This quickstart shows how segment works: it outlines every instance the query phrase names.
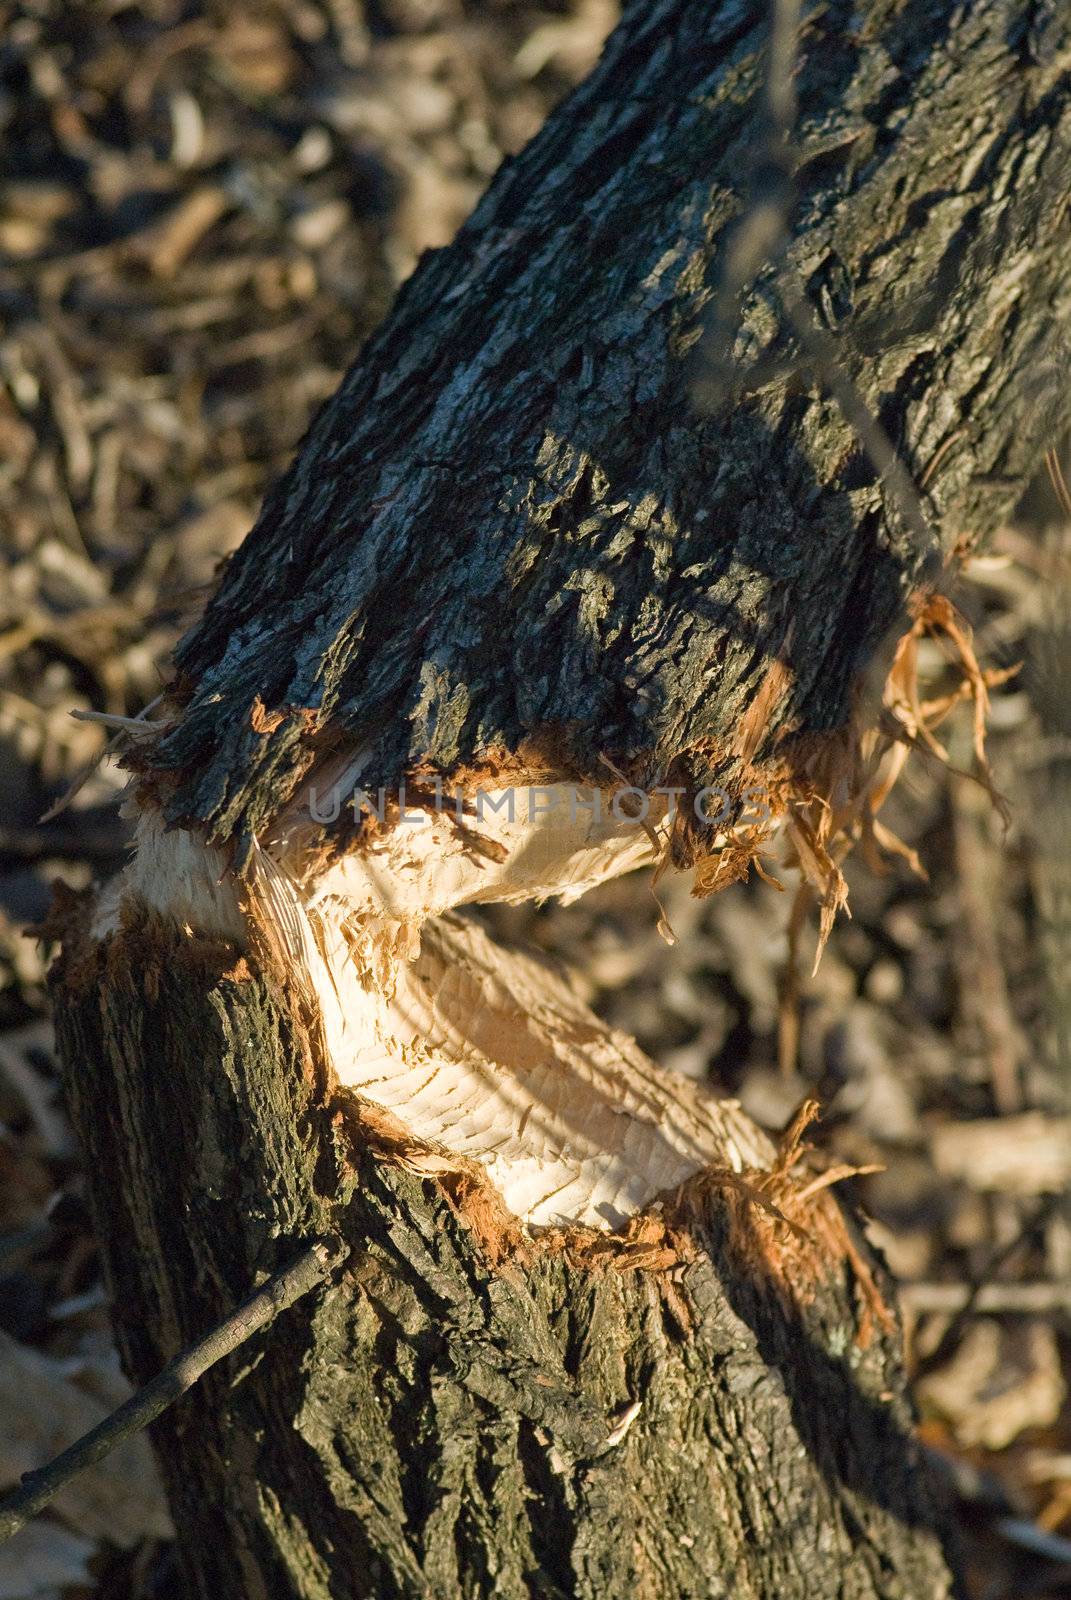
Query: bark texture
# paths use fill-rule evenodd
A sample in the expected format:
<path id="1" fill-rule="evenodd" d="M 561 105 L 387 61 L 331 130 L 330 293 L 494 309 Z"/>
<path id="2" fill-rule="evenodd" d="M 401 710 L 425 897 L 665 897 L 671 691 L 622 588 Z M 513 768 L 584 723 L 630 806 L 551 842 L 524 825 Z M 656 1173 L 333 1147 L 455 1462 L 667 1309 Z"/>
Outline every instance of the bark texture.
<path id="1" fill-rule="evenodd" d="M 807 1600 L 939 1600 L 953 1591 L 934 1527 L 934 1500 L 914 1444 L 895 1338 L 867 1309 L 844 1255 L 800 1247 L 743 1195 L 713 1191 L 671 1236 L 655 1226 L 583 1258 L 553 1238 L 514 1254 L 469 1193 L 391 1161 L 349 1103 L 320 1083 L 289 999 L 226 946 L 129 916 L 124 930 L 96 945 L 72 933 L 54 984 L 70 1102 L 83 1138 L 121 1342 L 131 1374 L 143 1380 L 312 1236 L 337 1229 L 353 1251 L 336 1284 L 288 1311 L 274 1327 L 213 1372 L 155 1428 L 193 1595 L 306 1600 L 484 1599 Z"/>
<path id="2" fill-rule="evenodd" d="M 981 537 L 1004 516 L 1071 405 L 1058 338 L 1068 307 L 1071 15 L 1048 3 L 828 0 L 802 27 L 794 211 L 788 252 L 744 289 L 731 384 L 704 344 L 734 224 L 760 176 L 767 0 L 643 0 L 629 5 L 599 67 L 520 158 L 506 166 L 453 246 L 423 262 L 385 325 L 324 411 L 180 652 L 168 714 L 137 746 L 141 806 L 183 828 L 168 889 L 153 901 L 154 856 L 99 937 L 71 928 L 54 990 L 71 1104 L 84 1143 L 122 1343 L 134 1377 L 149 1375 L 308 1239 L 334 1229 L 353 1251 L 337 1282 L 208 1379 L 157 1431 L 195 1594 L 327 1600 L 404 1597 L 939 1600 L 951 1590 L 905 1400 L 895 1338 L 837 1203 L 786 1169 L 775 1192 L 807 1234 L 771 1222 L 753 1184 L 708 1170 L 613 1235 L 577 1229 L 525 1237 L 470 1162 L 414 1171 L 407 1144 L 334 1076 L 313 993 L 265 944 L 213 942 L 187 910 L 225 880 L 250 930 L 270 868 L 312 927 L 318 865 L 355 843 L 346 819 L 276 859 L 272 828 L 311 772 L 364 752 L 363 785 L 395 788 L 407 775 L 541 772 L 605 783 L 604 755 L 637 783 L 742 784 L 848 718 L 854 682 L 940 542 Z M 922 547 L 784 328 L 784 273 L 806 293 L 848 373 L 930 496 L 935 550 Z M 420 926 L 343 904 L 338 930 L 366 988 L 384 980 L 376 952 L 405 960 Z"/>
<path id="3" fill-rule="evenodd" d="M 1071 14 L 1048 1 L 838 0 L 812 9 L 801 30 L 793 230 L 787 254 L 746 287 L 734 350 L 736 381 L 711 399 L 704 344 L 729 242 L 767 145 L 763 90 L 768 0 L 635 0 L 593 73 L 519 158 L 506 164 L 453 245 L 424 259 L 389 318 L 322 413 L 178 657 L 184 714 L 159 740 L 152 764 L 172 776 L 169 816 L 239 843 L 239 862 L 325 749 L 366 749 L 365 782 L 393 787 L 409 772 L 475 770 L 527 750 L 568 775 L 605 778 L 604 753 L 642 784 L 745 781 L 748 759 L 767 764 L 782 740 L 842 726 L 858 673 L 895 617 L 926 559 L 846 422 L 787 335 L 780 287 L 788 271 L 833 341 L 837 357 L 925 490 L 937 541 L 979 540 L 1007 515 L 1027 477 L 1071 414 L 1063 335 L 1068 323 Z M 756 748 L 737 731 L 775 662 L 779 673 Z"/>

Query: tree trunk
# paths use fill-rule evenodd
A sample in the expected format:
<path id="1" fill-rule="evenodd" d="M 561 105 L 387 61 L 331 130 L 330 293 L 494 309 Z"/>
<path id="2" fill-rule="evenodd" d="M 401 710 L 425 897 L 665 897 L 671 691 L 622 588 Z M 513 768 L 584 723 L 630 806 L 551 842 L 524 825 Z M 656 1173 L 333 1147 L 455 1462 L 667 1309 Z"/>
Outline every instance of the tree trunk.
<path id="1" fill-rule="evenodd" d="M 499 177 L 454 245 L 425 262 L 311 434 L 179 655 L 170 701 L 125 753 L 138 782 L 139 852 L 117 887 L 69 919 L 53 988 L 69 1097 L 84 1146 L 121 1344 L 132 1376 L 144 1379 L 316 1234 L 340 1234 L 350 1253 L 335 1281 L 210 1375 L 155 1431 L 193 1589 L 200 1596 L 387 1597 L 936 1597 L 951 1593 L 880 1273 L 793 1131 L 777 1150 L 737 1110 L 663 1071 L 593 1017 L 544 961 L 496 948 L 459 906 L 582 890 L 671 848 L 718 881 L 749 855 L 731 829 L 756 782 L 815 855 L 799 809 L 834 802 L 857 679 L 936 551 L 999 523 L 1071 407 L 1056 330 L 1067 317 L 1070 20 L 1046 4 L 829 3 L 803 25 L 791 240 L 744 291 L 731 375 L 708 333 L 747 192 L 748 151 L 771 149 L 763 104 L 765 4 L 631 4 L 592 77 Z M 799 346 L 794 284 L 833 341 L 841 387 L 869 406 L 926 490 L 932 549 L 813 374 L 814 341 Z M 527 784 L 560 805 L 572 784 L 605 790 L 611 773 L 638 786 L 650 832 L 622 809 L 549 820 Z M 357 784 L 386 796 L 334 816 L 322 797 Z M 730 795 L 729 821 L 700 816 L 694 796 L 715 783 Z M 448 812 L 432 786 L 446 777 L 464 798 Z"/>
<path id="2" fill-rule="evenodd" d="M 275 1597 L 617 1597 L 785 1600 L 814 1595 L 940 1597 L 951 1593 L 888 1316 L 838 1226 L 835 1205 L 776 1198 L 809 1232 L 799 1240 L 747 1193 L 712 1180 L 619 1235 L 518 1234 L 466 1173 L 427 1177 L 394 1158 L 389 1139 L 318 1082 L 288 1000 L 233 953 L 146 916 L 101 943 L 71 932 L 56 989 L 71 1108 L 83 1136 L 122 1348 L 132 1376 L 146 1378 L 310 1238 L 338 1229 L 353 1254 L 338 1281 L 214 1371 L 154 1430 L 194 1595 Z"/>
<path id="3" fill-rule="evenodd" d="M 824 732 L 844 726 L 857 680 L 929 559 L 852 428 L 816 378 L 781 308 L 786 283 L 805 293 L 833 354 L 925 492 L 936 543 L 974 544 L 1006 520 L 1031 473 L 1071 421 L 1068 365 L 1071 120 L 1067 8 L 1017 0 L 877 0 L 819 6 L 801 31 L 793 236 L 785 254 L 745 287 L 728 393 L 714 312 L 739 216 L 762 178 L 767 1 L 633 3 L 596 69 L 516 161 L 507 162 L 453 245 L 423 260 L 383 327 L 319 417 L 177 658 L 184 716 L 160 734 L 151 762 L 170 817 L 238 845 L 238 866 L 331 748 L 364 749 L 368 782 L 389 787 L 430 770 L 476 779 L 498 773 L 506 758 L 600 784 L 606 755 L 636 783 L 747 786 L 804 760 Z M 678 816 L 677 859 L 683 865 L 710 842 L 686 804 Z"/>

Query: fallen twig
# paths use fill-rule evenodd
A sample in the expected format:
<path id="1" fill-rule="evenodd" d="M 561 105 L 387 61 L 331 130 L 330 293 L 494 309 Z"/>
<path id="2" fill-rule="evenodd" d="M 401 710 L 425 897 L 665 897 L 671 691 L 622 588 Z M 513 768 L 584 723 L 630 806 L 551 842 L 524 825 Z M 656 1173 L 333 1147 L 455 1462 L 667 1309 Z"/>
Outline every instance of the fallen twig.
<path id="1" fill-rule="evenodd" d="M 898 1291 L 901 1302 L 916 1314 L 937 1315 L 955 1314 L 957 1327 L 961 1326 L 960 1319 L 973 1315 L 997 1315 L 1002 1314 L 1039 1315 L 1071 1309 L 1071 1282 L 1056 1279 L 989 1283 L 976 1287 L 968 1282 L 944 1282 L 920 1281 L 901 1284 Z M 929 1371 L 935 1363 L 927 1356 L 924 1370 Z"/>
<path id="2" fill-rule="evenodd" d="M 951 1354 L 971 1316 L 1003 1312 L 1036 1313 L 1071 1308 L 1071 1285 L 1067 1281 L 1022 1283 L 992 1282 L 992 1275 L 1013 1256 L 1033 1230 L 1044 1223 L 1062 1200 L 1061 1194 L 1046 1197 L 1012 1239 L 998 1247 L 971 1281 L 959 1284 L 929 1283 L 903 1284 L 900 1289 L 901 1300 L 916 1313 L 950 1314 L 951 1319 L 932 1351 L 918 1359 L 913 1376 L 915 1381 L 938 1368 Z"/>
<path id="3" fill-rule="evenodd" d="M 323 1280 L 339 1256 L 338 1241 L 320 1239 L 304 1250 L 289 1266 L 281 1270 L 201 1340 L 175 1357 L 164 1369 L 101 1422 L 45 1466 L 23 1476 L 18 1487 L 0 1501 L 0 1544 L 6 1541 L 43 1509 L 76 1474 L 102 1460 L 119 1444 L 154 1421 L 197 1382 L 208 1369 L 235 1350 Z"/>

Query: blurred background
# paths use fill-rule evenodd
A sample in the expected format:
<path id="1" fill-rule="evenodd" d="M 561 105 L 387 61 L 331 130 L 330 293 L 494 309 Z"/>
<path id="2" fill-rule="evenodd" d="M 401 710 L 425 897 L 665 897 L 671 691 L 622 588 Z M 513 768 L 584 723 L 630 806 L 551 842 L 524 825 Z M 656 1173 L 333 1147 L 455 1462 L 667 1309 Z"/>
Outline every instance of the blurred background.
<path id="1" fill-rule="evenodd" d="M 102 757 L 107 731 L 71 712 L 135 714 L 158 694 L 173 641 L 202 602 L 218 563 L 250 527 L 261 495 L 423 251 L 447 243 L 504 156 L 520 147 L 593 63 L 616 14 L 613 0 L 258 0 L 257 5 L 171 0 L 0 0 L 0 1488 L 81 1432 L 123 1396 L 79 1171 L 54 1067 L 45 991 L 48 945 L 33 936 L 58 881 L 80 890 L 123 865 L 122 775 Z M 663 943 L 647 873 L 609 884 L 574 907 L 495 909 L 498 932 L 532 940 L 568 961 L 591 1004 L 660 1060 L 739 1098 L 759 1123 L 778 1131 L 807 1093 L 825 1107 L 816 1140 L 835 1159 L 885 1168 L 853 1185 L 898 1282 L 923 1437 L 956 1510 L 975 1600 L 1071 1595 L 1071 1415 L 1066 1394 L 1071 1327 L 1071 997 L 1071 612 L 1068 533 L 1045 475 L 988 551 L 970 558 L 956 592 L 984 668 L 1023 667 L 992 694 L 988 747 L 995 783 L 1011 807 L 1007 827 L 982 786 L 914 754 L 882 817 L 917 854 L 922 873 L 895 857 L 883 872 L 849 857 L 850 909 L 794 1005 L 799 1049 L 779 1052 L 792 895 L 754 881 L 698 901 L 683 877 L 658 886 L 677 945 Z M 0 1549 L 0 1599 L 181 1597 L 166 1513 L 143 1438 L 68 1489 L 49 1514 Z M 961 680 L 938 640 L 924 639 L 920 654 L 924 694 L 937 698 Z M 952 765 L 972 766 L 969 704 L 940 729 Z M 83 775 L 77 794 L 49 823 L 38 820 Z"/>

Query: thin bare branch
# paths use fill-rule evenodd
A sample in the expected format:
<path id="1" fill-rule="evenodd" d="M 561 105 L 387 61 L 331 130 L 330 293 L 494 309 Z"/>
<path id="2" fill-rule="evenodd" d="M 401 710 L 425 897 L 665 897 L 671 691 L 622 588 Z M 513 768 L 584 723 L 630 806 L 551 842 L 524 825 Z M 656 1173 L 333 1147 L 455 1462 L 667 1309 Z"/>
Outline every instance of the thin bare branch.
<path id="1" fill-rule="evenodd" d="M 916 485 L 893 444 L 845 368 L 834 342 L 820 330 L 806 302 L 792 281 L 784 281 L 781 286 L 781 296 L 793 330 L 801 342 L 807 359 L 830 393 L 877 474 L 890 491 L 902 520 L 910 532 L 922 566 L 918 581 L 923 586 L 935 579 L 942 563 L 938 538 L 930 526 Z"/>
<path id="2" fill-rule="evenodd" d="M 1064 1198 L 1059 1194 L 1048 1196 L 1031 1214 L 1014 1236 L 991 1253 L 982 1267 L 969 1282 L 958 1284 L 906 1284 L 901 1287 L 901 1298 L 917 1313 L 949 1313 L 952 1317 L 933 1350 L 919 1359 L 914 1374 L 915 1381 L 942 1365 L 951 1355 L 971 1317 L 989 1312 L 1010 1311 L 1048 1311 L 1071 1306 L 1071 1285 L 1064 1283 L 1005 1283 L 992 1281 L 994 1275 L 1021 1247 L 1032 1232 L 1044 1223 Z"/>
<path id="3" fill-rule="evenodd" d="M 0 1544 L 12 1537 L 26 1522 L 39 1513 L 71 1479 L 109 1454 L 118 1445 L 154 1421 L 192 1387 L 208 1369 L 272 1323 L 278 1315 L 322 1282 L 339 1257 L 340 1247 L 337 1240 L 318 1240 L 274 1276 L 201 1340 L 175 1357 L 164 1369 L 112 1413 L 44 1467 L 24 1475 L 18 1487 L 0 1502 Z"/>
<path id="4" fill-rule="evenodd" d="M 797 108 L 795 77 L 797 38 L 800 20 L 800 0 L 771 0 L 771 31 L 767 80 L 767 101 L 772 128 L 781 141 L 787 143 L 796 120 Z"/>

